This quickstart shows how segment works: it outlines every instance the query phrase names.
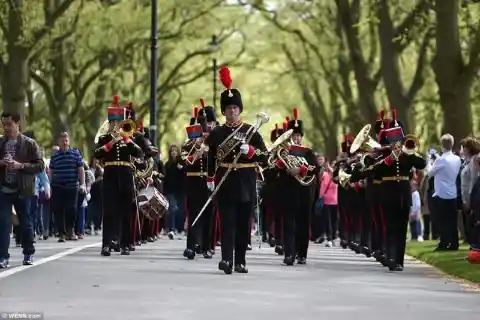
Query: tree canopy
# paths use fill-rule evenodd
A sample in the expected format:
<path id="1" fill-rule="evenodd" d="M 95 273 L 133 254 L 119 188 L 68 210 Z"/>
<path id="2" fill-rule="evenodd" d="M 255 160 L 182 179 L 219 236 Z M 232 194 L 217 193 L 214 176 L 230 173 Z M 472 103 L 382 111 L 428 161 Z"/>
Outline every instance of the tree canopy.
<path id="1" fill-rule="evenodd" d="M 159 142 L 163 151 L 169 143 L 181 143 L 185 138 L 184 128 L 188 123 L 192 108 L 202 96 L 208 104 L 217 105 L 222 88 L 221 83 L 214 79 L 213 58 L 217 67 L 229 65 L 234 85 L 242 92 L 245 108 L 243 117 L 253 123 L 256 111 L 264 110 L 270 115 L 271 123 L 261 129 L 266 133 L 298 107 L 307 129 L 307 139 L 315 148 L 335 157 L 343 135 L 349 133 L 355 135 L 364 124 L 375 122 L 381 108 L 396 108 L 407 132 L 419 136 L 423 150 L 436 143 L 440 134 L 450 131 L 457 140 L 478 130 L 478 80 L 480 61 L 479 5 L 474 1 L 440 0 L 406 0 L 394 3 L 386 0 L 287 1 L 281 0 L 229 0 L 181 1 L 159 0 L 158 47 L 156 100 L 158 104 Z M 76 144 L 87 152 L 93 147 L 93 138 L 105 116 L 113 95 L 119 95 L 124 103 L 133 101 L 138 114 L 144 117 L 148 126 L 150 90 L 151 0 L 40 0 L 10 1 L 0 3 L 0 27 L 1 33 L 0 80 L 3 110 L 17 110 L 26 116 L 22 128 L 33 130 L 42 145 L 50 147 L 60 132 L 67 130 Z M 212 35 L 218 40 L 218 48 L 211 47 Z"/>

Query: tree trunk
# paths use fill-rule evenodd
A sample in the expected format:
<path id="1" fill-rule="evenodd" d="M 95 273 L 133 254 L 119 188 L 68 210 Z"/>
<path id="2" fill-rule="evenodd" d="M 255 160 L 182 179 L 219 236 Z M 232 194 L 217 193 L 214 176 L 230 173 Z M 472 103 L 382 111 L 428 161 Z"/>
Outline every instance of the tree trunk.
<path id="1" fill-rule="evenodd" d="M 459 4 L 457 0 L 437 0 L 435 3 L 436 21 L 436 54 L 434 62 L 434 70 L 439 91 L 440 103 L 444 114 L 443 119 L 443 133 L 451 133 L 457 141 L 472 133 L 472 117 L 469 100 L 473 74 L 477 71 L 478 67 L 471 60 L 469 65 L 465 65 L 463 59 L 461 50 L 458 20 L 459 10 Z M 475 50 L 473 43 L 471 50 Z"/>
<path id="2" fill-rule="evenodd" d="M 28 56 L 28 48 L 24 46 L 22 36 L 24 25 L 23 16 L 20 10 L 16 11 L 9 5 L 8 18 L 8 33 L 6 37 L 8 58 L 2 76 L 2 87 L 4 111 L 13 112 L 18 112 L 21 117 L 21 131 L 26 129 L 25 109 L 26 97 L 26 89 L 29 82 L 28 69 L 29 71 Z"/>

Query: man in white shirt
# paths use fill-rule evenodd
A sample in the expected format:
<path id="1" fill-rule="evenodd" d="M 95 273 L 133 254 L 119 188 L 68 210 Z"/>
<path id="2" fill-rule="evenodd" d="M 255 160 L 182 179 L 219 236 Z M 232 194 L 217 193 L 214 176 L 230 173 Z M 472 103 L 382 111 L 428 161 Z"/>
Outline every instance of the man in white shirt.
<path id="1" fill-rule="evenodd" d="M 459 173 L 461 165 L 461 161 L 459 157 L 452 152 L 454 141 L 453 135 L 446 134 L 441 137 L 440 142 L 442 150 L 442 155 L 436 159 L 433 165 L 429 168 L 428 173 L 429 177 L 434 177 L 434 192 L 433 196 L 435 201 L 435 213 L 437 217 L 440 234 L 440 241 L 436 250 L 458 250 L 459 242 L 458 238 L 457 215 L 457 177 Z"/>

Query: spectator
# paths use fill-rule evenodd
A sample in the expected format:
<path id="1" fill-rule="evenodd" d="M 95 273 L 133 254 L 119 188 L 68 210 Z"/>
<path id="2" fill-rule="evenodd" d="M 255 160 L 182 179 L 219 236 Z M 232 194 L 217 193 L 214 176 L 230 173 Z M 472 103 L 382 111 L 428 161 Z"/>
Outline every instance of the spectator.
<path id="1" fill-rule="evenodd" d="M 20 133 L 20 114 L 13 112 L 3 112 L 1 116 L 5 136 L 0 137 L 0 167 L 3 167 L 0 171 L 0 268 L 8 268 L 10 256 L 9 252 L 10 240 L 10 235 L 12 227 L 12 207 L 14 207 L 21 225 L 20 231 L 24 257 L 23 262 L 24 266 L 33 264 L 33 256 L 35 252 L 32 222 L 30 218 L 28 210 L 31 197 L 35 192 L 36 175 L 44 170 L 45 166 L 41 156 L 39 148 L 35 141 L 27 137 Z"/>
<path id="2" fill-rule="evenodd" d="M 461 195 L 463 208 L 462 213 L 462 217 L 465 235 L 465 239 L 470 245 L 472 242 L 470 235 L 470 231 L 472 231 L 472 224 L 470 202 L 471 193 L 480 173 L 480 169 L 476 164 L 477 155 L 480 153 L 480 144 L 478 140 L 472 137 L 469 137 L 461 141 L 461 153 L 465 159 L 461 171 Z"/>
<path id="3" fill-rule="evenodd" d="M 51 157 L 49 170 L 50 170 L 52 193 L 52 199 L 51 208 L 53 212 L 57 231 L 59 234 L 59 242 L 63 242 L 66 240 L 76 240 L 78 239 L 74 232 L 75 222 L 75 218 L 77 207 L 78 191 L 86 195 L 85 176 L 83 161 L 79 153 L 70 147 L 68 134 L 65 131 L 59 138 L 59 150 Z"/>
<path id="4" fill-rule="evenodd" d="M 421 214 L 421 203 L 420 194 L 417 189 L 418 189 L 418 185 L 416 181 L 412 179 L 411 183 L 412 195 L 412 202 L 409 219 L 410 223 L 411 241 L 423 241 L 423 237 L 421 235 L 421 224 L 420 220 Z"/>
<path id="5" fill-rule="evenodd" d="M 461 162 L 460 158 L 452 152 L 454 144 L 454 138 L 450 134 L 446 134 L 441 137 L 440 142 L 442 150 L 442 155 L 437 158 L 428 172 L 429 176 L 434 177 L 434 187 L 435 215 L 438 215 L 438 220 L 440 231 L 440 242 L 435 250 L 439 251 L 444 250 L 458 250 L 459 243 L 457 217 L 457 177 L 459 173 Z"/>
<path id="6" fill-rule="evenodd" d="M 94 235 L 98 235 L 101 229 L 102 209 L 102 192 L 103 170 L 98 160 L 92 157 L 90 164 L 90 169 L 93 171 L 95 179 L 92 184 L 90 191 L 91 198 L 88 204 L 87 212 L 86 217 L 86 233 L 91 235 L 91 229 L 93 225 Z"/>
<path id="7" fill-rule="evenodd" d="M 184 169 L 180 162 L 180 149 L 175 145 L 169 146 L 169 158 L 165 165 L 164 193 L 169 202 L 169 208 L 167 216 L 167 223 L 166 228 L 168 231 L 168 235 L 170 239 L 174 239 L 174 237 L 178 232 L 179 238 L 184 230 L 185 213 L 184 202 Z"/>
<path id="8" fill-rule="evenodd" d="M 323 222 L 324 229 L 323 230 L 327 238 L 326 247 L 332 247 L 336 238 L 337 231 L 338 211 L 338 202 L 337 196 L 338 188 L 337 184 L 333 181 L 333 170 L 327 159 L 324 165 L 324 169 L 321 178 L 319 196 L 323 198 L 323 205 L 322 216 L 324 217 Z"/>

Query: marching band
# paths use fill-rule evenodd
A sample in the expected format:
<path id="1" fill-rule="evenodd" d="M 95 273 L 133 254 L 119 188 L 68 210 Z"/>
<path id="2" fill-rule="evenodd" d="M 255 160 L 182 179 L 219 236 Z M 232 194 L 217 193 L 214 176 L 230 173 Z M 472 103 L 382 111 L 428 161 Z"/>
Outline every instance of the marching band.
<path id="1" fill-rule="evenodd" d="M 262 216 L 255 220 L 267 224 L 261 228 L 268 236 L 275 253 L 282 256 L 284 265 L 306 264 L 310 235 L 310 215 L 318 200 L 321 169 L 311 148 L 302 144 L 304 126 L 297 109 L 293 109 L 293 118 L 287 117 L 280 129 L 277 123 L 270 136 L 271 146 L 267 148 L 258 129 L 270 120 L 265 113 L 258 113 L 254 125 L 242 121 L 240 116 L 244 108 L 240 91 L 233 88 L 229 68 L 223 67 L 218 74 L 225 88 L 220 97 L 220 110 L 226 121 L 222 124 L 218 123 L 214 108 L 200 99 L 200 107 L 195 107 L 189 124 L 186 128 L 187 138 L 181 149 L 181 163 L 185 173 L 187 221 L 187 241 L 183 256 L 192 261 L 199 255 L 211 260 L 217 244 L 221 244 L 221 257 L 217 268 L 227 274 L 248 273 L 246 255 L 249 249 L 254 209 L 259 207 L 259 182 L 262 187 Z M 355 137 L 347 134 L 341 144 L 341 153 L 334 163 L 333 181 L 338 184 L 338 236 L 342 247 L 375 259 L 392 271 L 402 271 L 411 198 L 410 183 L 412 169 L 423 170 L 427 162 L 417 153 L 418 141 L 413 135 L 404 135 L 402 124 L 393 108 L 390 120 L 383 109 L 373 127 L 377 139 L 370 138 L 371 124 L 366 125 Z M 112 106 L 108 108 L 108 118 L 97 134 L 95 156 L 105 165 L 103 216 L 104 225 L 102 255 L 109 256 L 113 250 L 127 256 L 139 244 L 157 239 L 160 230 L 159 222 L 168 212 L 169 203 L 161 192 L 162 175 L 155 166 L 153 159 L 159 151 L 145 136 L 142 122 L 137 125 L 132 104 L 120 108 L 117 96 Z"/>

